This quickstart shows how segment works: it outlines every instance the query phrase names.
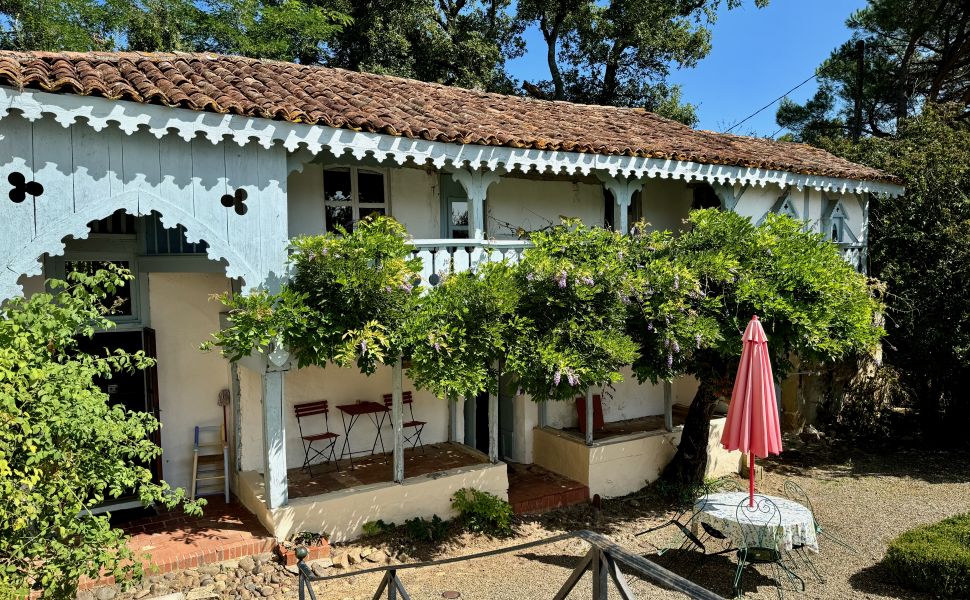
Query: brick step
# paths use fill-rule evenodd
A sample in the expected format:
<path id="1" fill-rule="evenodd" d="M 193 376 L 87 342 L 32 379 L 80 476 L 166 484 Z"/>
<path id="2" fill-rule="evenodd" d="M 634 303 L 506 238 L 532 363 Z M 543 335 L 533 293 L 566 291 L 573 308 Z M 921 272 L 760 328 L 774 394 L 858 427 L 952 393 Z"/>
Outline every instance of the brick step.
<path id="1" fill-rule="evenodd" d="M 509 489 L 509 500 L 515 514 L 535 514 L 584 503 L 589 502 L 589 491 L 587 486 L 575 481 L 537 466 L 510 463 L 508 467 Z"/>

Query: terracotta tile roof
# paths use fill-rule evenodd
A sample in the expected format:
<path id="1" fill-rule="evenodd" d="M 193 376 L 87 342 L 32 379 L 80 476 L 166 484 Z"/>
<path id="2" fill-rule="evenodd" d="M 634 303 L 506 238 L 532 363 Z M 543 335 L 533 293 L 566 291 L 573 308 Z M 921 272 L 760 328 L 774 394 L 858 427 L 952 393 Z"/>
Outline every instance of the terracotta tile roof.
<path id="1" fill-rule="evenodd" d="M 898 179 L 881 171 L 850 162 L 811 146 L 697 130 L 643 110 L 546 101 L 470 90 L 388 76 L 214 54 L 165 53 L 71 53 L 1 51 L 0 56 L 0 85 L 173 106 L 199 111 L 237 114 L 276 120 L 314 124 L 444 142 L 647 157 L 762 168 L 842 178 L 898 183 Z"/>

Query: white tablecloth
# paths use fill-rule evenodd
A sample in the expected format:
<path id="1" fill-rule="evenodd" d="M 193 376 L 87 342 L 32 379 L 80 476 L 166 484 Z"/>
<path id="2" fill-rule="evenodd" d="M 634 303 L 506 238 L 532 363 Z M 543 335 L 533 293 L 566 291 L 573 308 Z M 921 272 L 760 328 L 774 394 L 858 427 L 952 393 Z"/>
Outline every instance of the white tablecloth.
<path id="1" fill-rule="evenodd" d="M 701 523 L 706 523 L 726 535 L 737 546 L 741 546 L 746 540 L 748 546 L 763 545 L 763 540 L 775 538 L 781 540 L 780 549 L 790 550 L 797 546 L 803 546 L 816 552 L 819 550 L 815 525 L 813 515 L 807 507 L 785 498 L 761 495 L 768 498 L 778 507 L 780 514 L 780 530 L 774 533 L 767 531 L 767 527 L 778 527 L 779 518 L 775 516 L 768 524 L 768 513 L 757 511 L 746 513 L 745 521 L 749 539 L 745 540 L 742 528 L 738 520 L 738 506 L 742 501 L 747 502 L 749 496 L 747 492 L 728 492 L 711 494 L 695 502 L 695 510 L 699 510 L 692 522 L 692 529 L 696 536 L 702 533 Z M 759 496 L 755 494 L 756 507 Z M 753 523 L 753 527 L 746 524 Z"/>

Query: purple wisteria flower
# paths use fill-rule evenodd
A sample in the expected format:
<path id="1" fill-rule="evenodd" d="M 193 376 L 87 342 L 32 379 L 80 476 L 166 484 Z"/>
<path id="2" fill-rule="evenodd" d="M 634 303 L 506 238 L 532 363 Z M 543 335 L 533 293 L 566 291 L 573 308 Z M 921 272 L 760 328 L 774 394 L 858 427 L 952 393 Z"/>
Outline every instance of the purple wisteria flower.
<path id="1" fill-rule="evenodd" d="M 363 354 L 367 352 L 367 341 L 365 340 L 361 340 L 360 345 L 362 355 Z"/>
<path id="2" fill-rule="evenodd" d="M 653 331 L 654 329 L 654 325 L 652 322 L 652 321 L 647 323 L 647 330 L 649 331 Z"/>
<path id="3" fill-rule="evenodd" d="M 324 247 L 321 252 L 322 257 L 323 256 L 327 256 L 329 251 L 327 247 Z"/>
<path id="4" fill-rule="evenodd" d="M 675 274 L 674 278 L 673 287 L 674 291 L 679 289 L 680 281 L 679 274 Z"/>
<path id="5" fill-rule="evenodd" d="M 401 287 L 407 292 L 409 293 L 413 290 L 413 286 L 412 284 L 408 282 L 404 282 Z"/>
<path id="6" fill-rule="evenodd" d="M 534 281 L 535 279 L 535 274 L 532 272 L 530 272 L 526 274 L 526 279 L 529 281 Z"/>
<path id="7" fill-rule="evenodd" d="M 567 274 L 565 270 L 564 270 L 557 276 L 556 280 L 560 288 L 565 288 L 567 284 Z"/>
<path id="8" fill-rule="evenodd" d="M 674 353 L 680 353 L 680 348 L 679 344 L 675 339 L 672 344 L 672 349 Z"/>
<path id="9" fill-rule="evenodd" d="M 560 383 L 562 374 L 560 370 L 557 370 L 554 374 L 553 381 L 555 386 L 558 386 Z"/>
<path id="10" fill-rule="evenodd" d="M 594 280 L 590 277 L 588 276 L 584 276 L 580 278 L 580 281 L 586 285 L 591 286 L 595 284 Z"/>
<path id="11" fill-rule="evenodd" d="M 570 369 L 567 374 L 567 378 L 570 386 L 574 387 L 578 385 L 580 381 L 578 376 Z"/>
<path id="12" fill-rule="evenodd" d="M 701 348 L 702 337 L 700 333 L 696 333 L 695 336 L 696 348 L 699 349 Z"/>
<path id="13" fill-rule="evenodd" d="M 666 363 L 668 368 L 672 368 L 673 364 L 673 354 L 669 353 L 668 352 Z"/>
<path id="14" fill-rule="evenodd" d="M 437 342 L 434 342 L 433 347 L 436 350 L 434 351 L 439 351 L 441 350 L 441 346 L 439 342 L 435 341 Z"/>

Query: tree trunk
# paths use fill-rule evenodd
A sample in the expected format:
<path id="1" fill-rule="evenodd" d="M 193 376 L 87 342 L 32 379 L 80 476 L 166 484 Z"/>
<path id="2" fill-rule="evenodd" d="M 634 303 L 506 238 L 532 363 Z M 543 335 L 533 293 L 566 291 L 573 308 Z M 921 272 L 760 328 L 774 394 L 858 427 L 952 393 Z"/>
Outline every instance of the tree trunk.
<path id="1" fill-rule="evenodd" d="M 703 483 L 707 462 L 710 421 L 718 400 L 715 387 L 709 382 L 702 381 L 689 408 L 677 451 L 673 459 L 666 467 L 662 476 L 665 481 L 678 485 L 690 485 Z"/>

